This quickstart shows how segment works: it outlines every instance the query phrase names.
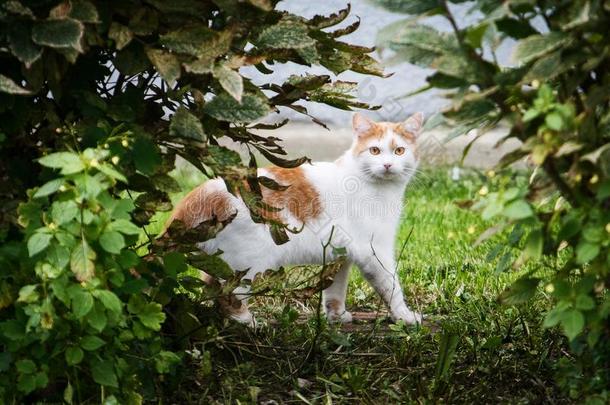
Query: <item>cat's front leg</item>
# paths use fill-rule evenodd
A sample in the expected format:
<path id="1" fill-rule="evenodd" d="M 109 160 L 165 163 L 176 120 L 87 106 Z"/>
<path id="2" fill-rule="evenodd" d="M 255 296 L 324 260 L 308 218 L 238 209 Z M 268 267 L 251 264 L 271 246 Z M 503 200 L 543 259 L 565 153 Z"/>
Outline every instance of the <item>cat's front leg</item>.
<path id="1" fill-rule="evenodd" d="M 391 317 L 395 321 L 401 320 L 408 324 L 417 324 L 422 322 L 422 315 L 409 309 L 405 302 L 403 292 L 397 275 L 395 262 L 391 253 L 381 254 L 371 249 L 371 255 L 360 259 L 357 263 L 364 277 L 372 286 L 381 297 L 390 310 Z"/>
<path id="2" fill-rule="evenodd" d="M 350 270 L 352 265 L 352 261 L 345 261 L 341 266 L 340 270 L 337 272 L 331 285 L 323 291 L 323 295 L 324 309 L 327 319 L 332 322 L 348 323 L 352 321 L 352 314 L 346 311 L 345 304 Z"/>

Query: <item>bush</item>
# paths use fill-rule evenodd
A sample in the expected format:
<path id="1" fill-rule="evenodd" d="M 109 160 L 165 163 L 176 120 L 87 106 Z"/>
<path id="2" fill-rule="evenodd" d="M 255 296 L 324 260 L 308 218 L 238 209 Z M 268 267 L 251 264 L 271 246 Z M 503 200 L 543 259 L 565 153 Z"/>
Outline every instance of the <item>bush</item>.
<path id="1" fill-rule="evenodd" d="M 563 265 L 551 274 L 533 272 L 518 280 L 502 297 L 508 304 L 526 303 L 542 282 L 546 293 L 555 298 L 555 306 L 544 317 L 545 327 L 561 326 L 577 358 L 568 383 L 561 379 L 574 396 L 598 393 L 605 396 L 610 379 L 608 343 L 610 336 L 610 301 L 608 297 L 610 278 L 610 101 L 609 83 L 610 1 L 508 1 L 478 0 L 470 3 L 469 17 L 473 22 L 456 21 L 454 5 L 464 1 L 446 1 L 376 0 L 375 2 L 392 10 L 416 16 L 396 23 L 379 32 L 379 44 L 394 50 L 396 59 L 434 69 L 424 90 L 433 88 L 445 90 L 452 103 L 435 122 L 445 122 L 456 127 L 450 136 L 458 136 L 476 127 L 480 136 L 504 119 L 510 126 L 508 137 L 522 141 L 521 148 L 503 157 L 502 165 L 507 165 L 525 156 L 536 168 L 528 187 L 506 187 L 490 193 L 479 205 L 485 218 L 497 218 L 498 224 L 484 234 L 489 235 L 512 227 L 511 238 L 497 252 L 503 252 L 500 271 L 520 267 L 523 262 L 545 255 L 557 256 Z M 514 53 L 515 66 L 502 66 L 497 62 L 495 50 L 509 40 L 517 41 Z M 442 15 L 452 27 L 452 32 L 441 32 L 428 25 L 420 17 Z M 518 247 L 522 254 L 513 258 L 510 247 Z"/>
<path id="2" fill-rule="evenodd" d="M 331 28 L 348 17 L 349 7 L 333 15 L 308 19 L 275 10 L 276 0 L 161 1 L 157 0 L 109 1 L 67 0 L 31 1 L 4 1 L 0 5 L 0 296 L 0 402 L 46 401 L 96 401 L 136 403 L 159 394 L 160 374 L 171 372 L 182 356 L 163 330 L 167 305 L 174 299 L 187 263 L 213 274 L 227 269 L 217 257 L 193 253 L 194 235 L 172 229 L 175 238 L 192 238 L 179 243 L 179 251 L 168 251 L 171 242 L 154 241 L 144 227 L 155 213 L 172 209 L 168 194 L 179 189 L 170 173 L 178 155 L 209 176 L 222 176 L 232 190 L 239 187 L 257 221 L 262 207 L 254 157 L 244 166 L 237 154 L 219 145 L 216 139 L 225 136 L 249 146 L 280 166 L 294 167 L 306 159 L 286 160 L 275 139 L 254 134 L 251 129 L 273 129 L 282 125 L 251 124 L 282 106 L 307 114 L 297 101 L 307 99 L 346 109 L 365 106 L 349 95 L 355 83 L 334 82 L 326 75 L 293 76 L 283 84 L 256 85 L 238 72 L 241 67 L 250 66 L 269 74 L 276 63 L 319 64 L 336 73 L 348 70 L 377 75 L 383 74 L 367 49 L 340 42 L 336 39 L 357 29 L 358 23 L 331 32 Z M 210 237 L 224 225 L 210 221 L 199 226 L 198 238 Z M 287 238 L 283 224 L 274 223 L 270 226 L 278 243 Z"/>

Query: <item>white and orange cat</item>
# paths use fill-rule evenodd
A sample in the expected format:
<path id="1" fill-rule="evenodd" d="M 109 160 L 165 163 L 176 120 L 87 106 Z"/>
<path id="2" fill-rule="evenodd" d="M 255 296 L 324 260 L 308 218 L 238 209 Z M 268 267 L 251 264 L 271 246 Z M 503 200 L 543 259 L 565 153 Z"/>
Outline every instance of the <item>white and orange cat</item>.
<path id="1" fill-rule="evenodd" d="M 354 139 L 350 148 L 336 162 L 317 162 L 290 169 L 274 167 L 259 169 L 258 175 L 272 178 L 278 183 L 289 187 L 284 192 L 261 187 L 265 203 L 282 209 L 276 213 L 284 223 L 302 231 L 292 235 L 286 244 L 276 245 L 270 236 L 268 225 L 253 222 L 246 206 L 242 200 L 228 192 L 222 179 L 209 180 L 188 194 L 177 206 L 170 219 L 182 221 L 189 228 L 213 217 L 223 220 L 236 213 L 235 218 L 213 239 L 198 245 L 202 250 L 211 254 L 222 251 L 222 257 L 234 270 L 247 271 L 245 278 L 252 280 L 258 273 L 288 265 L 319 264 L 323 262 L 323 246 L 332 237 L 330 245 L 347 249 L 347 260 L 334 278 L 333 283 L 323 291 L 324 308 L 327 318 L 332 321 L 351 322 L 351 314 L 345 310 L 345 302 L 350 269 L 354 263 L 388 306 L 392 319 L 412 324 L 421 322 L 422 315 L 411 310 L 406 305 L 397 275 L 395 252 L 395 242 L 401 215 L 405 188 L 416 171 L 418 160 L 415 141 L 422 129 L 423 115 L 418 112 L 402 123 L 375 122 L 358 113 L 353 116 Z M 233 305 L 224 304 L 224 311 L 234 319 L 253 326 L 256 322 L 247 305 L 249 287 L 238 287 L 234 292 Z M 327 249 L 327 260 L 333 260 L 333 249 Z"/>

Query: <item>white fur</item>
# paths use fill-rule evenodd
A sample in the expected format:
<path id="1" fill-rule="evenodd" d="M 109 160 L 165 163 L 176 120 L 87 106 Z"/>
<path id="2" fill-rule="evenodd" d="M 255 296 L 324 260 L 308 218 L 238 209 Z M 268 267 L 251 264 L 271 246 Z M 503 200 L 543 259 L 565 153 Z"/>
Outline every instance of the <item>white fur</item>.
<path id="1" fill-rule="evenodd" d="M 380 140 L 370 140 L 367 147 L 377 146 L 381 153 L 374 155 L 367 150 L 356 156 L 349 150 L 336 162 L 319 162 L 301 166 L 307 178 L 319 194 L 323 212 L 316 220 L 306 224 L 300 233 L 290 235 L 290 242 L 277 246 L 271 238 L 267 225 L 254 223 L 251 219 L 247 208 L 241 200 L 229 195 L 238 212 L 234 220 L 213 239 L 200 245 L 203 250 L 213 253 L 220 249 L 224 260 L 235 270 L 247 270 L 246 279 L 253 279 L 258 273 L 281 266 L 304 264 L 322 264 L 322 245 L 328 241 L 332 232 L 331 245 L 347 249 L 348 261 L 336 276 L 333 283 L 323 294 L 328 319 L 345 322 L 351 321 L 351 315 L 345 309 L 345 299 L 349 272 L 352 264 L 357 265 L 365 278 L 381 296 L 388 306 L 393 319 L 413 323 L 421 322 L 422 316 L 410 310 L 405 303 L 397 275 L 394 249 L 403 203 L 404 190 L 416 170 L 417 164 L 412 145 L 397 134 L 388 133 Z M 206 190 L 226 190 L 223 180 L 217 179 L 206 183 Z M 303 225 L 284 209 L 282 214 L 289 225 L 299 228 Z M 359 129 L 366 128 L 366 124 L 354 118 L 355 136 L 354 147 L 358 141 Z M 240 299 L 247 300 L 249 290 L 245 287 L 239 287 L 234 294 Z M 406 148 L 405 153 L 398 157 L 390 147 L 393 139 L 394 144 Z M 240 321 L 248 323 L 254 322 L 250 312 L 240 315 Z M 421 118 L 415 128 L 408 119 L 410 133 L 417 133 L 421 128 Z M 333 311 L 327 304 L 333 300 L 339 302 L 338 311 Z M 259 175 L 272 176 L 266 169 L 259 169 Z M 327 260 L 333 260 L 333 254 L 329 250 Z M 383 164 L 392 164 L 387 171 Z"/>

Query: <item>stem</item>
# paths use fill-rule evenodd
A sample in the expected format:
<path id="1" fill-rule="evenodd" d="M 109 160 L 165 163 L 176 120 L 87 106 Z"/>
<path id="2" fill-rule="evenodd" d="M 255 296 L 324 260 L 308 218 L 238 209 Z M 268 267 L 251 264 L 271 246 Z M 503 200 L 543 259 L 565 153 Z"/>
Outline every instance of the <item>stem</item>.
<path id="1" fill-rule="evenodd" d="M 548 159 L 544 162 L 543 167 L 545 171 L 558 188 L 561 193 L 568 202 L 574 207 L 578 207 L 582 205 L 578 197 L 570 187 L 564 180 L 560 175 L 555 166 L 555 161 Z"/>

